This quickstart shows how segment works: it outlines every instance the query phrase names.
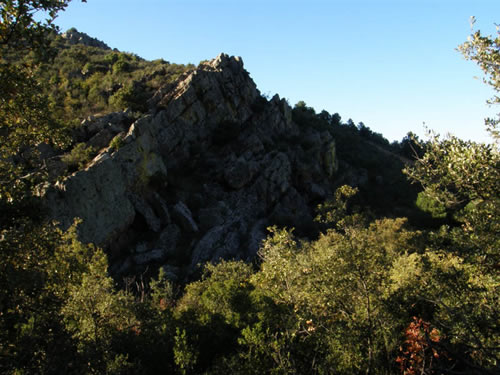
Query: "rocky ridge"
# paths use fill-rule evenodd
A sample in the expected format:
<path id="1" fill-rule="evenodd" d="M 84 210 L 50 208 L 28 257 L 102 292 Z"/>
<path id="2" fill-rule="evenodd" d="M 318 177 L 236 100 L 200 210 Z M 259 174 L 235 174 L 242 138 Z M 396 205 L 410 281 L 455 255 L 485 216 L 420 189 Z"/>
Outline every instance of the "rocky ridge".
<path id="1" fill-rule="evenodd" d="M 77 216 L 84 221 L 78 226 L 81 241 L 97 243 L 108 251 L 112 273 L 117 276 L 142 272 L 148 268 L 163 266 L 171 280 L 182 280 L 197 273 L 201 263 L 223 259 L 253 259 L 269 225 L 283 225 L 296 227 L 298 232 L 306 235 L 311 225 L 316 205 L 332 194 L 332 182 L 338 166 L 335 150 L 335 141 L 329 132 L 301 128 L 292 121 L 292 112 L 288 103 L 277 95 L 269 100 L 262 96 L 239 58 L 222 54 L 213 60 L 200 64 L 196 70 L 180 79 L 176 85 L 162 88 L 149 100 L 150 112 L 135 120 L 128 111 L 88 119 L 83 122 L 80 137 L 101 150 L 87 167 L 50 186 L 44 197 L 53 218 L 67 229 Z M 120 137 L 119 147 L 109 142 L 116 136 Z"/>

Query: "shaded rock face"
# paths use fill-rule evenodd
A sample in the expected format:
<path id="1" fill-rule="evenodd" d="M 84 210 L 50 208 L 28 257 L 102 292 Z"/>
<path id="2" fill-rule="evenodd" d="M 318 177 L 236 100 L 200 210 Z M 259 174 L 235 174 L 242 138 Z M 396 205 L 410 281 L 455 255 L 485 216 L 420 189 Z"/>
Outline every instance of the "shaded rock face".
<path id="1" fill-rule="evenodd" d="M 81 241 L 97 243 L 109 251 L 112 272 L 116 275 L 140 272 L 154 266 L 167 268 L 173 281 L 196 276 L 201 263 L 223 259 L 238 259 L 251 260 L 256 254 L 269 225 L 295 226 L 304 236 L 312 223 L 315 205 L 332 195 L 332 183 L 337 167 L 334 141 L 328 132 L 321 133 L 308 129 L 306 133 L 293 122 L 289 105 L 277 95 L 269 101 L 262 97 L 239 58 L 221 54 L 216 59 L 202 64 L 192 73 L 182 78 L 170 89 L 162 88 L 150 99 L 151 113 L 134 120 L 126 112 L 88 119 L 83 126 L 83 139 L 101 149 L 96 158 L 83 170 L 50 187 L 46 194 L 46 200 L 54 218 L 66 229 L 79 216 L 83 221 L 78 228 Z M 118 149 L 102 145 L 111 139 L 111 135 L 121 134 L 122 142 Z M 100 143 L 92 140 L 100 134 Z"/>

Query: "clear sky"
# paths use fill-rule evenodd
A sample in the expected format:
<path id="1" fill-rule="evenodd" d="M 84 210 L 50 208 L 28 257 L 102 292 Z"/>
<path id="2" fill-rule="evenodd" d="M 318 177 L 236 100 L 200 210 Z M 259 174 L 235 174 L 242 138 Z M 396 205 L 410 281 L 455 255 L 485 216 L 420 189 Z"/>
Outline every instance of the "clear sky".
<path id="1" fill-rule="evenodd" d="M 113 48 L 134 53 L 146 59 L 162 58 L 174 63 L 194 63 L 215 57 L 221 52 L 242 57 L 246 67 L 262 93 L 287 98 L 292 105 L 302 99 L 319 112 L 324 109 L 332 113 L 338 112 L 344 121 L 351 117 L 355 123 L 361 122 L 390 140 L 400 140 L 410 130 L 420 135 L 424 134 L 423 124 L 441 134 L 452 133 L 464 139 L 488 141 L 482 118 L 495 114 L 499 108 L 489 108 L 484 102 L 493 95 L 493 90 L 476 78 L 482 74 L 473 62 L 466 61 L 456 49 L 470 34 L 469 16 L 477 17 L 476 28 L 489 35 L 496 32 L 494 23 L 500 23 L 500 0 L 494 0 L 342 0 L 92 0 L 82 3 L 74 0 L 65 12 L 61 13 L 56 22 L 63 31 L 73 27 L 105 42 Z"/>

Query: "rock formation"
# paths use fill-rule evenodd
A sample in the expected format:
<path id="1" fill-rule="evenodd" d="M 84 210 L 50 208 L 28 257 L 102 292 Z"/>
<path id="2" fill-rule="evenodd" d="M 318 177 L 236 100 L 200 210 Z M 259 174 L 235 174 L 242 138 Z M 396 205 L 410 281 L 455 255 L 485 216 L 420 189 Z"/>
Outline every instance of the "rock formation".
<path id="1" fill-rule="evenodd" d="M 109 50 L 111 48 L 103 42 L 84 33 L 80 32 L 75 28 L 71 28 L 61 35 L 62 37 L 67 40 L 68 43 L 72 45 L 77 44 L 82 44 L 87 46 L 100 48 Z"/>
<path id="2" fill-rule="evenodd" d="M 77 216 L 83 220 L 79 227 L 79 235 L 83 241 L 96 243 L 107 250 L 112 264 L 111 270 L 115 275 L 138 272 L 152 266 L 163 266 L 172 279 L 182 279 L 196 274 L 200 263 L 222 259 L 253 259 L 266 232 L 266 227 L 273 224 L 292 226 L 305 235 L 312 222 L 315 206 L 333 193 L 331 182 L 337 167 L 335 142 L 329 132 L 302 129 L 292 121 L 291 109 L 286 101 L 276 96 L 269 100 L 262 97 L 239 58 L 221 54 L 214 60 L 200 64 L 196 70 L 180 79 L 175 86 L 160 89 L 149 101 L 151 109 L 148 114 L 134 120 L 128 112 L 84 120 L 79 136 L 90 144 L 100 147 L 117 135 L 122 138 L 120 147 L 104 146 L 93 161 L 84 169 L 51 186 L 46 192 L 46 200 L 53 217 L 66 229 Z"/>

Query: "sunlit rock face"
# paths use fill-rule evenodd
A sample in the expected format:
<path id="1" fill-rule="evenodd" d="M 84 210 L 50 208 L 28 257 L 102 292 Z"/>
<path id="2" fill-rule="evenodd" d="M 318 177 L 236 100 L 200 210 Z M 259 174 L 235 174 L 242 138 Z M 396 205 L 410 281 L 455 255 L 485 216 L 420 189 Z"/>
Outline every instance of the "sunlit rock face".
<path id="1" fill-rule="evenodd" d="M 269 225 L 295 226 L 300 235 L 308 235 L 316 205 L 331 195 L 337 164 L 334 141 L 329 132 L 300 129 L 292 120 L 291 109 L 286 101 L 276 96 L 269 100 L 261 96 L 240 58 L 222 54 L 213 60 L 200 64 L 196 70 L 180 78 L 177 83 L 161 89 L 148 101 L 150 112 L 134 120 L 128 111 L 87 119 L 80 130 L 80 138 L 101 150 L 88 166 L 50 187 L 46 194 L 46 200 L 54 218 L 66 229 L 77 216 L 83 220 L 79 227 L 80 240 L 95 243 L 107 249 L 111 263 L 111 272 L 116 275 L 136 273 L 162 266 L 168 270 L 169 277 L 179 280 L 195 275 L 204 262 L 215 262 L 221 259 L 253 260 Z M 107 145 L 118 134 L 121 138 L 120 147 Z"/>

